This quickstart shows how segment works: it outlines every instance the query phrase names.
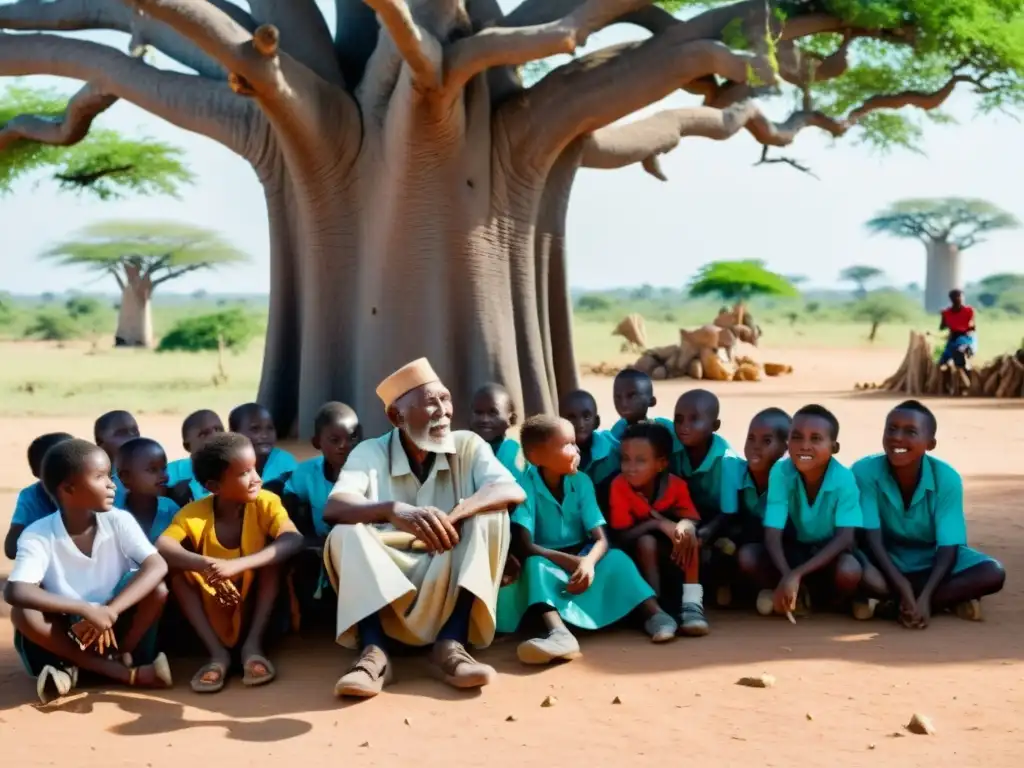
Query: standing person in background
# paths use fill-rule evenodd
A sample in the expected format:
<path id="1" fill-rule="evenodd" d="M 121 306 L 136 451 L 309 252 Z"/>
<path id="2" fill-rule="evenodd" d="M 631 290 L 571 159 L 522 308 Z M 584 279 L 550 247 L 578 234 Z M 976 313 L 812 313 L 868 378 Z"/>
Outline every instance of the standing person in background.
<path id="1" fill-rule="evenodd" d="M 963 292 L 957 288 L 949 292 L 950 306 L 942 310 L 939 331 L 949 331 L 945 347 L 938 364 L 943 367 L 952 361 L 956 368 L 965 371 L 970 371 L 970 358 L 977 352 L 977 346 L 974 309 L 963 302 Z"/>

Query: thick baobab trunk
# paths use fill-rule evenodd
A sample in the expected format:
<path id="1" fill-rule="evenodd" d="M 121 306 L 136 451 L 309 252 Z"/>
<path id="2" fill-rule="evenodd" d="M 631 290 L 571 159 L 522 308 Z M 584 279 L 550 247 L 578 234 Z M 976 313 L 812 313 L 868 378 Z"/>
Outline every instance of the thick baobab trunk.
<path id="1" fill-rule="evenodd" d="M 142 278 L 124 280 L 115 336 L 115 346 L 151 348 L 154 342 L 151 309 L 151 299 L 152 289 L 148 279 Z"/>
<path id="2" fill-rule="evenodd" d="M 927 259 L 925 293 L 925 309 L 932 313 L 940 311 L 948 305 L 948 293 L 955 288 L 963 289 L 962 280 L 961 253 L 955 244 L 939 240 L 932 240 L 927 245 Z"/>

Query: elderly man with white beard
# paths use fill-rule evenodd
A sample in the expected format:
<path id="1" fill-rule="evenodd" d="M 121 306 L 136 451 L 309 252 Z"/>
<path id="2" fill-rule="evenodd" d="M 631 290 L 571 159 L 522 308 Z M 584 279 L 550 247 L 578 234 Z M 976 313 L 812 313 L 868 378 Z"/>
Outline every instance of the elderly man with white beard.
<path id="1" fill-rule="evenodd" d="M 366 698 L 377 695 L 393 677 L 388 647 L 396 643 L 414 646 L 432 645 L 431 658 L 438 677 L 456 688 L 479 688 L 494 680 L 494 668 L 476 661 L 466 650 L 467 643 L 483 648 L 490 644 L 495 634 L 495 609 L 509 544 L 509 508 L 525 501 L 525 493 L 480 437 L 469 431 L 451 431 L 452 404 L 450 394 L 424 358 L 404 366 L 382 382 L 377 389 L 394 429 L 382 437 L 362 442 L 352 451 L 331 493 L 323 518 L 334 527 L 324 547 L 325 568 L 338 594 L 336 628 L 338 644 L 360 650 L 360 656 L 335 686 L 335 695 Z"/>

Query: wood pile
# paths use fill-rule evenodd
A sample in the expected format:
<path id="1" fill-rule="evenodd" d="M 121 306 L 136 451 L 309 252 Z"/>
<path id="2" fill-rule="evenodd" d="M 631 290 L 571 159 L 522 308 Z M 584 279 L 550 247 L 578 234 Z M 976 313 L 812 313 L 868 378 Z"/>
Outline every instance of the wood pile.
<path id="1" fill-rule="evenodd" d="M 951 364 L 939 367 L 927 335 L 919 332 L 911 332 L 907 352 L 898 370 L 881 384 L 869 383 L 857 383 L 854 389 L 863 390 L 875 389 L 904 394 L 912 397 L 927 396 L 957 396 L 1011 398 L 1024 397 L 1024 348 L 1013 354 L 999 356 L 982 367 L 966 371 L 958 369 Z"/>

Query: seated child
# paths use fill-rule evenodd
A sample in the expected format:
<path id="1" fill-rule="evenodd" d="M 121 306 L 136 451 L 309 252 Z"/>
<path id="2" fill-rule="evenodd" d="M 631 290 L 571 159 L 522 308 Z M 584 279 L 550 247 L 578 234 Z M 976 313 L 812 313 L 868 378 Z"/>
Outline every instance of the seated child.
<path id="1" fill-rule="evenodd" d="M 518 581 L 500 590 L 497 611 L 497 629 L 502 632 L 515 632 L 527 611 L 535 606 L 542 616 L 547 633 L 519 644 L 516 654 L 524 664 L 542 664 L 579 657 L 579 643 L 566 627 L 566 623 L 589 630 L 610 625 L 640 607 L 646 620 L 645 629 L 656 643 L 671 640 L 675 635 L 677 623 L 658 606 L 654 593 L 625 553 L 609 548 L 605 532 L 605 522 L 596 502 L 593 485 L 585 474 L 578 472 L 579 456 L 571 423 L 551 416 L 535 416 L 525 422 L 520 436 L 529 465 L 522 480 L 528 499 L 512 514 L 513 538 L 523 568 Z"/>
<path id="2" fill-rule="evenodd" d="M 580 455 L 579 470 L 587 475 L 595 487 L 601 509 L 607 509 L 608 494 L 612 478 L 619 472 L 620 461 L 618 440 L 612 436 L 610 432 L 599 430 L 600 422 L 596 402 L 591 394 L 583 390 L 575 390 L 564 395 L 560 404 L 560 417 L 568 421 L 574 428 L 576 443 Z"/>
<path id="3" fill-rule="evenodd" d="M 789 456 L 778 461 L 770 471 L 764 520 L 765 536 L 764 545 L 744 560 L 745 575 L 763 590 L 757 601 L 758 612 L 765 614 L 794 612 L 804 578 L 817 596 L 833 602 L 841 602 L 851 598 L 861 582 L 862 569 L 853 552 L 856 530 L 864 525 L 854 474 L 834 457 L 839 451 L 839 425 L 835 415 L 820 405 L 807 405 L 794 414 L 788 442 Z M 794 539 L 784 543 L 783 533 L 788 523 L 792 523 Z"/>
<path id="4" fill-rule="evenodd" d="M 33 476 L 38 481 L 21 490 L 18 495 L 15 508 L 4 544 L 4 552 L 7 559 L 14 560 L 16 555 L 18 538 L 26 527 L 56 511 L 57 507 L 39 480 L 41 467 L 46 452 L 55 445 L 73 437 L 66 433 L 49 433 L 39 436 L 28 447 L 28 463 Z"/>
<path id="5" fill-rule="evenodd" d="M 204 409 L 191 413 L 182 423 L 182 443 L 189 456 L 169 463 L 167 467 L 169 494 L 180 506 L 207 496 L 209 492 L 195 479 L 192 467 L 191 455 L 200 450 L 211 435 L 224 433 L 223 424 L 219 416 L 213 411 Z"/>
<path id="6" fill-rule="evenodd" d="M 517 423 L 518 417 L 510 395 L 505 388 L 498 384 L 491 383 L 483 386 L 473 395 L 470 422 L 470 429 L 483 438 L 491 447 L 496 457 L 511 473 L 518 482 L 522 480 L 525 464 L 519 443 L 505 436 L 507 431 Z"/>
<path id="7" fill-rule="evenodd" d="M 15 646 L 28 672 L 37 678 L 37 693 L 43 702 L 68 693 L 76 683 L 79 668 L 127 685 L 160 688 L 171 686 L 172 681 L 166 658 L 160 653 L 143 666 L 135 666 L 132 657 L 163 611 L 168 592 L 162 583 L 168 567 L 129 513 L 112 507 L 115 491 L 106 452 L 85 440 L 68 439 L 49 449 L 41 467 L 41 481 L 60 510 L 28 526 L 19 540 L 16 560 L 4 591 L 15 632 Z"/>
<path id="8" fill-rule="evenodd" d="M 339 402 L 328 402 L 321 407 L 315 418 L 312 445 L 321 455 L 299 464 L 288 479 L 284 487 L 283 499 L 292 519 L 304 535 L 317 537 L 322 543 L 332 528 L 323 519 L 324 508 L 350 452 L 361 439 L 361 428 L 355 411 L 347 405 Z M 304 526 L 298 521 L 308 521 L 311 527 L 303 531 Z"/>
<path id="9" fill-rule="evenodd" d="M 669 430 L 657 422 L 639 422 L 626 428 L 621 441 L 621 472 L 611 484 L 609 523 L 626 551 L 630 553 L 662 604 L 679 611 L 682 633 L 691 636 L 705 636 L 709 630 L 703 607 L 703 589 L 699 579 L 700 552 L 696 533 L 699 517 L 684 480 L 667 472 L 673 444 Z M 667 598 L 662 590 L 664 581 L 672 596 Z"/>
<path id="10" fill-rule="evenodd" d="M 155 542 L 172 521 L 180 506 L 167 497 L 167 460 L 162 445 L 148 438 L 136 438 L 123 444 L 117 454 L 117 471 L 126 490 L 124 509 L 131 513 L 151 542 Z"/>
<path id="11" fill-rule="evenodd" d="M 229 414 L 229 431 L 244 435 L 250 439 L 257 459 L 256 470 L 266 490 L 280 495 L 288 476 L 297 467 L 297 462 L 291 454 L 284 450 L 276 447 L 277 431 L 269 411 L 263 406 L 257 403 L 249 403 L 235 407 Z"/>
<path id="12" fill-rule="evenodd" d="M 94 423 L 94 439 L 97 445 L 106 452 L 111 466 L 115 468 L 112 474 L 112 479 L 116 488 L 114 506 L 122 509 L 124 505 L 125 489 L 117 474 L 115 464 L 118 449 L 127 441 L 140 436 L 140 430 L 136 420 L 128 411 L 116 410 L 101 415 Z"/>
<path id="13" fill-rule="evenodd" d="M 898 405 L 888 414 L 882 440 L 883 453 L 863 458 L 851 467 L 860 489 L 868 549 L 867 556 L 883 577 L 878 596 L 891 595 L 899 600 L 900 623 L 911 628 L 926 628 L 932 611 L 953 608 L 961 618 L 981 620 L 980 598 L 1000 591 L 1006 578 L 1002 565 L 994 559 L 967 546 L 967 535 L 963 504 L 963 486 L 959 473 L 951 466 L 927 454 L 936 447 L 936 419 L 930 409 L 912 399 Z M 869 575 L 872 565 L 865 570 L 865 585 L 871 588 Z"/>
<path id="14" fill-rule="evenodd" d="M 729 531 L 730 537 L 739 547 L 737 558 L 740 563 L 754 556 L 764 540 L 764 519 L 770 473 L 775 464 L 786 455 L 792 418 L 782 409 L 772 407 L 761 411 L 754 416 L 750 423 L 744 449 L 745 460 L 740 464 L 741 473 L 739 483 L 737 523 Z"/>
<path id="15" fill-rule="evenodd" d="M 671 471 L 686 481 L 701 521 L 698 534 L 702 546 L 707 547 L 716 543 L 723 535 L 731 517 L 738 510 L 738 487 L 742 462 L 723 437 L 717 433 L 721 425 L 719 400 L 713 393 L 702 389 L 694 389 L 686 392 L 678 399 L 675 410 L 674 432 L 684 448 L 673 454 Z M 733 553 L 736 545 L 730 540 L 724 540 L 717 546 L 727 553 Z"/>
<path id="16" fill-rule="evenodd" d="M 617 374 L 613 383 L 613 400 L 615 408 L 620 418 L 609 430 L 613 437 L 621 441 L 627 427 L 648 419 L 648 411 L 658 403 L 653 391 L 653 382 L 649 375 L 638 370 L 626 368 Z M 682 446 L 676 437 L 672 420 L 661 417 L 651 419 L 666 428 L 673 440 L 673 452 L 681 450 Z"/>
<path id="17" fill-rule="evenodd" d="M 231 651 L 239 647 L 245 686 L 268 684 L 277 674 L 263 652 L 264 639 L 280 589 L 282 565 L 302 548 L 303 541 L 277 496 L 264 490 L 256 468 L 257 456 L 249 439 L 242 434 L 226 433 L 211 437 L 192 458 L 195 477 L 212 494 L 181 509 L 156 544 L 172 569 L 171 586 L 182 612 L 212 657 L 192 678 L 191 688 L 198 693 L 214 693 L 224 688 L 232 659 Z"/>

